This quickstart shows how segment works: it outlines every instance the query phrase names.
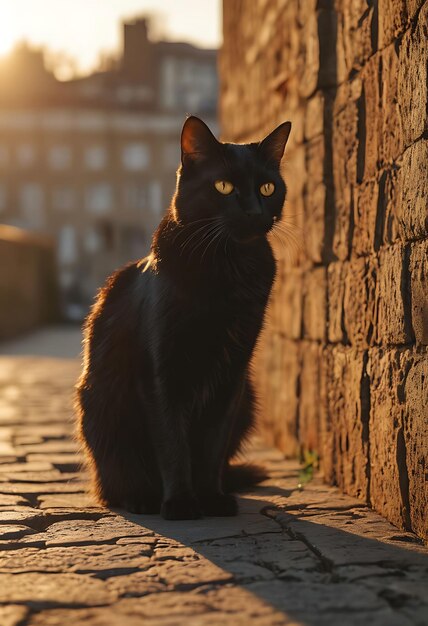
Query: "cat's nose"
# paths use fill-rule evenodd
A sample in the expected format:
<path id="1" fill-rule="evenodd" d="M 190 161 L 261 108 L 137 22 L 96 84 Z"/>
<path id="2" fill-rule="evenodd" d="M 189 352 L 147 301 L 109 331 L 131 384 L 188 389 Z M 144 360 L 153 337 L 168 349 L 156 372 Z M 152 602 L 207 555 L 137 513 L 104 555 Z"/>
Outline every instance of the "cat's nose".
<path id="1" fill-rule="evenodd" d="M 249 216 L 261 215 L 262 213 L 262 208 L 260 203 L 257 199 L 253 199 L 244 203 L 243 208 L 244 208 L 244 212 Z"/>

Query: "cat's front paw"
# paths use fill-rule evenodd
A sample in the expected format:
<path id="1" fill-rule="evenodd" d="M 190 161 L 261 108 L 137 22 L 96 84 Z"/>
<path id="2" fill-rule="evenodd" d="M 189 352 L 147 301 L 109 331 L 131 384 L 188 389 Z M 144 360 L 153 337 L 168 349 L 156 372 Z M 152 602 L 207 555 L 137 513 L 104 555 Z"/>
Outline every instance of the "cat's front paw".
<path id="1" fill-rule="evenodd" d="M 161 508 L 161 514 L 164 519 L 171 520 L 176 520 L 197 519 L 201 517 L 201 510 L 198 501 L 192 496 L 180 496 L 182 497 L 171 498 L 163 502 Z"/>
<path id="2" fill-rule="evenodd" d="M 238 506 L 236 498 L 230 494 L 212 493 L 204 496 L 201 500 L 201 505 L 204 515 L 211 516 L 234 516 L 238 514 Z"/>

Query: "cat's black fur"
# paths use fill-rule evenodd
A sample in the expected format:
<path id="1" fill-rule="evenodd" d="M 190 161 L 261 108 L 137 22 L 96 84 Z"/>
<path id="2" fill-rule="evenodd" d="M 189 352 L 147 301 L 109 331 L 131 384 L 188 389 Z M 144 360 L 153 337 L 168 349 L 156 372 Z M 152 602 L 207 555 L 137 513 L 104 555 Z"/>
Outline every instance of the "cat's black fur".
<path id="1" fill-rule="evenodd" d="M 94 486 L 100 502 L 138 512 L 160 512 L 166 519 L 185 519 L 208 515 L 236 515 L 236 501 L 231 492 L 240 486 L 254 484 L 264 476 L 255 468 L 230 466 L 229 461 L 236 454 L 254 422 L 254 398 L 249 376 L 249 364 L 262 324 L 275 273 L 275 262 L 266 234 L 280 217 L 287 191 L 279 167 L 291 125 L 284 122 L 260 143 L 241 145 L 219 143 L 199 118 L 188 117 L 182 131 L 182 164 L 177 177 L 177 188 L 171 206 L 154 235 L 150 256 L 115 273 L 101 291 L 85 326 L 84 368 L 77 390 L 79 433 L 92 468 Z M 232 182 L 235 190 L 224 196 L 213 185 L 218 179 Z M 273 181 L 276 189 L 271 197 L 261 196 L 260 185 Z"/>

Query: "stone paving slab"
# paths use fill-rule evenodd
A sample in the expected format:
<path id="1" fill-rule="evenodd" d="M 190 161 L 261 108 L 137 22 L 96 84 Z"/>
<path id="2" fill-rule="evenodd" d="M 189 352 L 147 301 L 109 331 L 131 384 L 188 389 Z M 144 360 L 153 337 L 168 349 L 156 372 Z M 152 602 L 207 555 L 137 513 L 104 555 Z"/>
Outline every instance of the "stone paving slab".
<path id="1" fill-rule="evenodd" d="M 71 395 L 79 364 L 71 359 L 0 357 L 0 626 L 151 626 L 203 626 L 236 625 L 273 626 L 296 625 L 404 626 L 428 624 L 428 551 L 414 535 L 397 529 L 360 502 L 324 485 L 319 477 L 299 488 L 299 465 L 283 459 L 280 453 L 256 444 L 248 455 L 267 466 L 271 478 L 253 491 L 240 497 L 240 515 L 235 518 L 208 518 L 192 521 L 167 521 L 157 516 L 145 516 L 101 508 L 88 495 L 85 473 L 78 471 L 79 456 L 73 434 Z"/>

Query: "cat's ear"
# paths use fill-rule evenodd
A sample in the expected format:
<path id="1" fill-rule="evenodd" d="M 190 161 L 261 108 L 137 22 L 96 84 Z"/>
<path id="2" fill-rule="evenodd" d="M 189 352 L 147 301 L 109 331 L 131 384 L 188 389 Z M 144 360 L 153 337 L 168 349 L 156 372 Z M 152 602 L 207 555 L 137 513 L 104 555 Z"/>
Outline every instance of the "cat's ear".
<path id="1" fill-rule="evenodd" d="M 189 116 L 186 120 L 183 126 L 181 137 L 181 142 L 182 162 L 186 156 L 196 161 L 208 155 L 214 151 L 218 150 L 219 143 L 205 123 L 200 118 L 193 116 Z"/>
<path id="2" fill-rule="evenodd" d="M 284 153 L 285 148 L 291 129 L 291 122 L 284 122 L 276 128 L 266 137 L 260 142 L 258 148 L 268 162 L 271 162 L 279 165 Z"/>

